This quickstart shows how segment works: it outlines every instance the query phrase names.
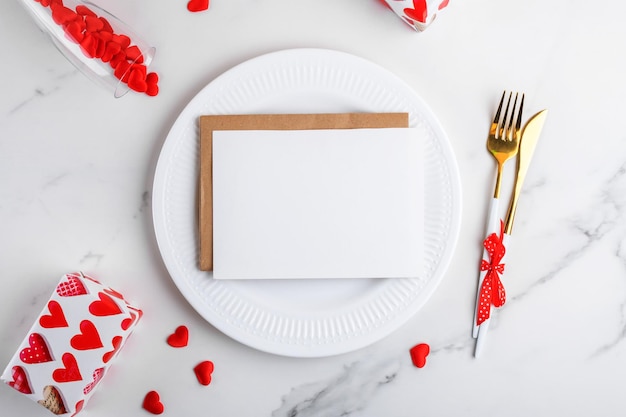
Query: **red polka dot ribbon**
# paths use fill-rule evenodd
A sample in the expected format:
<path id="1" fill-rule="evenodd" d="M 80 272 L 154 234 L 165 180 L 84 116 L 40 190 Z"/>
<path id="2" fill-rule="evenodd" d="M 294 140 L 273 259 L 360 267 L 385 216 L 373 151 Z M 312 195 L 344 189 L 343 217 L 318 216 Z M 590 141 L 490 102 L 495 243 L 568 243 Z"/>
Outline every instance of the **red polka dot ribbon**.
<path id="1" fill-rule="evenodd" d="M 481 262 L 481 271 L 487 271 L 480 289 L 477 319 L 477 325 L 480 325 L 490 317 L 491 306 L 500 307 L 505 304 L 506 298 L 505 290 L 499 276 L 504 272 L 505 263 L 500 263 L 506 252 L 503 242 L 504 224 L 501 220 L 500 225 L 500 235 L 493 233 L 486 238 L 483 243 L 485 249 L 489 255 L 489 261 L 483 259 Z"/>

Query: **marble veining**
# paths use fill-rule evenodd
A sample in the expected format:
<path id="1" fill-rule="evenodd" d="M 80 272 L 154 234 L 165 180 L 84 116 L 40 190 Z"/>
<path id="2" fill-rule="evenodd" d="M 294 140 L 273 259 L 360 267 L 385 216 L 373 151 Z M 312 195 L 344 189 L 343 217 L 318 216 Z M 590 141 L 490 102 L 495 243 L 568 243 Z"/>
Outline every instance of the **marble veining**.
<path id="1" fill-rule="evenodd" d="M 400 361 L 396 359 L 381 361 L 360 361 L 345 365 L 341 372 L 328 380 L 305 384 L 294 388 L 286 395 L 282 397 L 282 406 L 271 413 L 272 417 L 318 417 L 349 416 L 361 411 L 367 407 L 368 402 L 380 389 L 394 381 L 400 369 Z"/>

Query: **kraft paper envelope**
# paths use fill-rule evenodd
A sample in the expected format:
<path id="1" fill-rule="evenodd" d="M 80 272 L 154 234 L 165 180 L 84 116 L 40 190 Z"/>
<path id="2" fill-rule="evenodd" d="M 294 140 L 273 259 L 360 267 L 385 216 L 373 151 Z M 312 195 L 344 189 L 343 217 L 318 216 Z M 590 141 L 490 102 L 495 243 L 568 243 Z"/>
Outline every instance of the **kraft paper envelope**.
<path id="1" fill-rule="evenodd" d="M 199 266 L 201 270 L 209 271 L 213 270 L 213 205 L 212 174 L 212 143 L 213 131 L 244 130 L 285 130 L 330 129 L 375 128 L 408 127 L 408 113 L 331 113 L 329 114 L 287 114 L 231 115 L 206 115 L 200 117 L 200 167 L 199 190 Z"/>
<path id="2" fill-rule="evenodd" d="M 218 279 L 364 278 L 410 278 L 422 275 L 424 213 L 423 208 L 423 128 L 385 128 L 381 129 L 352 129 L 232 131 L 214 131 L 213 136 L 213 220 L 214 257 L 213 278 Z"/>

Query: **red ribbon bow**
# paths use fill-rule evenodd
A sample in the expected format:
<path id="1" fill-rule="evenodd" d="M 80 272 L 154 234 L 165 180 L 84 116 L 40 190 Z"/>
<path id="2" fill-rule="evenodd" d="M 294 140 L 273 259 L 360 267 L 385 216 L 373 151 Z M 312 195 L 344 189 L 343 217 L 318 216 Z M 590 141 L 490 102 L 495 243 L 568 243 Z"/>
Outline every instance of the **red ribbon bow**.
<path id="1" fill-rule="evenodd" d="M 505 290 L 499 275 L 503 273 L 505 264 L 500 263 L 505 254 L 506 250 L 503 242 L 504 224 L 501 220 L 500 235 L 493 233 L 484 240 L 483 245 L 489 255 L 489 261 L 482 259 L 480 271 L 487 271 L 480 289 L 477 319 L 477 325 L 481 324 L 490 317 L 491 308 L 491 304 L 498 308 L 505 304 L 506 298 Z"/>

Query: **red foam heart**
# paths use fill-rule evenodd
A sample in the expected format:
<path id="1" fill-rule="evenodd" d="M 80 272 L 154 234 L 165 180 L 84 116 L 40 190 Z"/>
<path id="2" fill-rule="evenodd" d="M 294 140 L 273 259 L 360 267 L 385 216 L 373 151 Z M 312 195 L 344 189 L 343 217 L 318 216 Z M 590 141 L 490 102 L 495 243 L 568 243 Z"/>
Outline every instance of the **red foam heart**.
<path id="1" fill-rule="evenodd" d="M 75 20 L 79 17 L 77 13 L 70 9 L 64 6 L 56 4 L 57 5 L 53 4 L 52 11 L 52 18 L 54 22 L 60 25 L 64 25 Z"/>
<path id="2" fill-rule="evenodd" d="M 77 275 L 71 274 L 66 274 L 67 281 L 62 282 L 57 286 L 56 291 L 59 296 L 63 297 L 67 297 L 83 295 L 88 294 L 87 290 Z"/>
<path id="3" fill-rule="evenodd" d="M 425 23 L 428 15 L 427 4 L 426 0 L 413 0 L 413 8 L 405 8 L 404 11 L 405 15 L 409 18 L 420 22 Z"/>
<path id="4" fill-rule="evenodd" d="M 86 395 L 93 390 L 93 388 L 97 385 L 104 375 L 104 368 L 98 368 L 93 372 L 92 377 L 92 382 L 91 382 L 83 389 L 83 393 Z"/>
<path id="5" fill-rule="evenodd" d="M 136 69 L 132 69 L 128 81 L 128 85 L 132 90 L 143 93 L 147 91 L 148 85 L 145 79 L 145 74 L 140 70 Z"/>
<path id="6" fill-rule="evenodd" d="M 210 361 L 204 361 L 200 363 L 195 367 L 194 366 L 194 371 L 198 380 L 200 384 L 207 386 L 211 383 L 212 377 L 212 373 L 214 370 L 214 364 Z"/>
<path id="7" fill-rule="evenodd" d="M 102 29 L 99 31 L 103 32 L 107 32 L 112 34 L 114 31 L 110 23 L 107 19 L 103 17 L 99 17 L 99 19 L 102 21 L 103 25 Z"/>
<path id="8" fill-rule="evenodd" d="M 198 12 L 206 10 L 209 8 L 209 0 L 190 0 L 187 5 L 187 9 L 191 12 Z"/>
<path id="9" fill-rule="evenodd" d="M 426 362 L 426 357 L 430 354 L 430 349 L 429 345 L 424 343 L 419 343 L 421 344 L 416 345 L 410 349 L 410 354 L 413 365 L 419 368 L 425 367 Z"/>
<path id="10" fill-rule="evenodd" d="M 32 394 L 32 389 L 28 380 L 27 374 L 25 370 L 20 366 L 12 366 L 12 381 L 8 381 L 8 385 L 12 387 L 18 391 L 25 394 Z"/>
<path id="11" fill-rule="evenodd" d="M 142 53 L 138 46 L 134 45 L 129 47 L 128 47 L 125 52 L 126 52 L 126 56 L 129 61 L 135 63 L 140 64 L 144 62 L 144 58 Z"/>
<path id="12" fill-rule="evenodd" d="M 173 347 L 178 348 L 186 347 L 188 345 L 188 341 L 189 335 L 187 326 L 181 325 L 176 329 L 174 333 L 168 336 L 167 341 L 168 344 Z"/>
<path id="13" fill-rule="evenodd" d="M 129 70 L 131 66 L 131 64 L 126 61 L 125 57 L 121 57 L 121 58 L 115 68 L 114 72 L 114 76 L 120 80 L 124 82 L 128 82 L 130 72 Z M 123 54 L 123 52 L 119 52 L 121 53 L 117 55 Z"/>
<path id="14" fill-rule="evenodd" d="M 83 27 L 82 29 L 81 25 L 76 21 L 70 23 L 64 27 L 66 35 L 75 43 L 80 43 L 84 38 Z"/>
<path id="15" fill-rule="evenodd" d="M 52 300 L 48 302 L 48 307 L 50 314 L 48 315 L 42 315 L 39 321 L 40 325 L 45 328 L 57 328 L 68 327 L 68 324 L 62 308 L 60 304 L 56 300 Z"/>
<path id="16" fill-rule="evenodd" d="M 103 345 L 100 336 L 96 327 L 91 321 L 87 320 L 83 320 L 80 324 L 80 329 L 81 333 L 77 334 L 71 338 L 70 343 L 72 347 L 78 350 L 86 350 L 97 349 L 103 347 Z"/>
<path id="17" fill-rule="evenodd" d="M 107 316 L 121 314 L 122 311 L 115 301 L 111 297 L 101 291 L 98 295 L 100 299 L 95 301 L 90 304 L 89 309 L 90 313 L 96 316 Z"/>
<path id="18" fill-rule="evenodd" d="M 25 363 L 29 364 L 49 362 L 53 360 L 47 345 L 44 338 L 40 334 L 36 333 L 32 333 L 29 337 L 29 347 L 23 349 L 20 353 L 20 359 Z"/>
<path id="19" fill-rule="evenodd" d="M 117 352 L 121 346 L 123 339 L 121 336 L 115 336 L 112 340 L 112 342 L 113 350 L 108 352 L 103 355 L 102 359 L 104 363 L 108 363 L 114 356 Z"/>
<path id="20" fill-rule="evenodd" d="M 94 12 L 88 7 L 84 5 L 77 5 L 75 9 L 75 10 L 79 15 L 97 17 L 97 14 Z"/>
<path id="21" fill-rule="evenodd" d="M 155 391 L 151 391 L 146 394 L 143 403 L 143 408 L 153 414 L 161 414 L 164 410 L 164 406 L 160 399 L 159 393 Z"/>
<path id="22" fill-rule="evenodd" d="M 147 88 L 145 93 L 149 96 L 157 96 L 159 92 L 159 88 L 157 84 L 147 84 Z"/>
<path id="23" fill-rule="evenodd" d="M 62 361 L 64 366 L 63 368 L 58 368 L 53 371 L 52 376 L 55 381 L 61 383 L 67 382 L 78 381 L 82 380 L 82 376 L 79 369 L 76 359 L 73 354 L 69 353 L 64 353 L 62 357 Z"/>
<path id="24" fill-rule="evenodd" d="M 121 46 L 115 42 L 111 41 L 110 41 L 108 42 L 107 42 L 105 47 L 105 51 L 101 58 L 103 62 L 110 62 L 121 50 Z"/>
<path id="25" fill-rule="evenodd" d="M 97 32 L 103 29 L 104 27 L 104 22 L 97 17 L 88 15 L 86 16 L 85 16 L 84 20 L 86 24 L 86 30 L 89 32 Z"/>

